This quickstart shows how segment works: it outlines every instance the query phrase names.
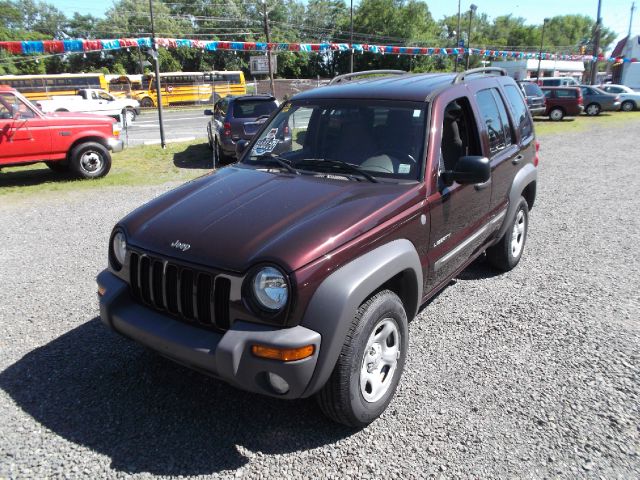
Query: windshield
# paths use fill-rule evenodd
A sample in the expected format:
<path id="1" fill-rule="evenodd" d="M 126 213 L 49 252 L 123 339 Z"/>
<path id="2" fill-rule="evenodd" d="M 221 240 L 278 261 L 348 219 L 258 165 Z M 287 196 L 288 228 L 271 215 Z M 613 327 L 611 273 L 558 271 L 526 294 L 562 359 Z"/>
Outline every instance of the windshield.
<path id="1" fill-rule="evenodd" d="M 303 101 L 287 103 L 262 132 L 243 159 L 244 164 L 260 164 L 268 157 L 276 157 L 302 172 L 319 171 L 327 172 L 324 167 L 331 167 L 331 173 L 340 173 L 357 176 L 358 171 L 369 177 L 409 180 L 418 180 L 422 168 L 425 137 L 425 103 L 393 101 L 331 99 L 333 100 Z"/>

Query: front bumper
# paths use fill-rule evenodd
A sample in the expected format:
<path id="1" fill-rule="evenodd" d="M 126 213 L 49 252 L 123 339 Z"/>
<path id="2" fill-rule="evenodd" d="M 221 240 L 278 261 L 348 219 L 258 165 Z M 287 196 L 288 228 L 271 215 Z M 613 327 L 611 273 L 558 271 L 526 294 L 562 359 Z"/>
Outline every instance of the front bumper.
<path id="1" fill-rule="evenodd" d="M 108 147 L 112 152 L 116 153 L 122 151 L 124 148 L 124 143 L 121 139 L 113 138 L 109 138 L 107 142 L 108 146 Z"/>
<path id="2" fill-rule="evenodd" d="M 207 330 L 178 321 L 172 317 L 140 305 L 131 298 L 128 284 L 106 269 L 97 276 L 98 286 L 105 291 L 99 298 L 101 319 L 108 326 L 117 332 L 136 341 L 181 364 L 214 376 L 244 390 L 284 398 L 298 398 L 302 396 L 312 377 L 317 363 L 321 339 L 320 334 L 304 327 L 280 328 L 255 324 L 238 320 L 224 333 Z M 253 344 L 284 348 L 297 348 L 311 344 L 315 347 L 313 356 L 297 361 L 287 362 L 259 358 L 250 353 Z M 284 394 L 277 394 L 268 382 L 268 373 L 277 374 L 289 384 L 289 390 Z"/>

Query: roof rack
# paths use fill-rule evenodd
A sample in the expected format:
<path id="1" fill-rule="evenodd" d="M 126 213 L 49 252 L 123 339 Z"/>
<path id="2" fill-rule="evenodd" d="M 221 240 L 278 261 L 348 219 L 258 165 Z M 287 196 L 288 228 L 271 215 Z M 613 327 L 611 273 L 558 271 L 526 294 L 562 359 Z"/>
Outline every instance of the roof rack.
<path id="1" fill-rule="evenodd" d="M 333 85 L 341 82 L 347 80 L 352 79 L 356 77 L 371 75 L 404 75 L 408 73 L 408 72 L 400 70 L 368 70 L 370 71 L 365 71 L 349 73 L 341 75 L 335 77 L 330 81 L 329 85 Z"/>
<path id="2" fill-rule="evenodd" d="M 465 80 L 467 76 L 482 74 L 498 74 L 501 76 L 507 76 L 507 72 L 503 69 L 498 67 L 482 67 L 480 68 L 470 69 L 457 74 L 452 83 L 456 84 L 461 82 Z"/>

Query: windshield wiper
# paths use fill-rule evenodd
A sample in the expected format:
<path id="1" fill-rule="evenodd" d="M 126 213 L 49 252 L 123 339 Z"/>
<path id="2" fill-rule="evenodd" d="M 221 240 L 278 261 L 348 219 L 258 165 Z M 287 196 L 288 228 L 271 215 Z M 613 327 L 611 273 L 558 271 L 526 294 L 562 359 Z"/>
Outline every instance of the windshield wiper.
<path id="1" fill-rule="evenodd" d="M 297 169 L 292 166 L 289 160 L 279 155 L 271 153 L 265 153 L 254 157 L 258 160 L 270 160 L 276 163 L 283 168 L 289 172 L 298 175 L 301 173 Z"/>
<path id="2" fill-rule="evenodd" d="M 338 160 L 328 159 L 304 159 L 295 163 L 298 166 L 309 165 L 318 167 L 334 167 L 334 168 L 342 171 L 342 173 L 350 173 L 360 175 L 366 179 L 373 183 L 378 183 L 378 180 L 372 175 L 363 170 L 357 165 Z"/>

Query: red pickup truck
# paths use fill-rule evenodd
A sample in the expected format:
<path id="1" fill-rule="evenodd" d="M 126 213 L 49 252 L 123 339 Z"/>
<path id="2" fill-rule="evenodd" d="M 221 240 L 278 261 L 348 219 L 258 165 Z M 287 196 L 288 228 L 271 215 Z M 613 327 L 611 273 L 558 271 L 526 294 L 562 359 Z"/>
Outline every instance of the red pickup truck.
<path id="1" fill-rule="evenodd" d="M 107 174 L 111 166 L 111 158 L 110 151 L 117 152 L 123 150 L 123 142 L 119 138 L 120 128 L 115 119 L 100 115 L 73 113 L 59 113 L 45 114 L 14 89 L 0 85 L 0 168 L 8 166 L 26 165 L 44 161 L 48 167 L 57 172 L 71 171 L 80 178 L 97 178 Z"/>

